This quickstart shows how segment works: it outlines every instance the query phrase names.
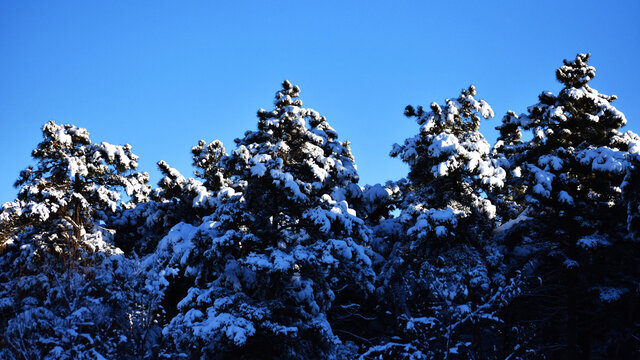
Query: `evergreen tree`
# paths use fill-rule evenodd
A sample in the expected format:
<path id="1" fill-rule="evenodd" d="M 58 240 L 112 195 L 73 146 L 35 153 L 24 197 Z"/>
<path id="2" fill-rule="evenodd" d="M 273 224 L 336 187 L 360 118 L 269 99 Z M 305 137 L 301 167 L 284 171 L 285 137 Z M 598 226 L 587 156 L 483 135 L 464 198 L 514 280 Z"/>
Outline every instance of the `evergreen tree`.
<path id="1" fill-rule="evenodd" d="M 216 204 L 215 195 L 216 190 L 207 188 L 207 184 L 193 178 L 186 178 L 177 170 L 171 167 L 164 161 L 159 161 L 157 165 L 160 173 L 164 175 L 152 193 L 149 201 L 136 207 L 123 211 L 112 219 L 116 230 L 116 244 L 127 253 L 134 252 L 138 255 L 145 256 L 155 251 L 159 240 L 167 234 L 173 226 L 181 222 L 193 224 L 202 221 L 203 217 L 212 213 Z"/>
<path id="2" fill-rule="evenodd" d="M 33 227 L 47 231 L 54 229 L 63 238 L 73 239 L 78 245 L 93 247 L 90 237 L 83 236 L 89 232 L 96 232 L 99 223 L 108 222 L 118 209 L 132 207 L 137 203 L 146 201 L 150 190 L 146 184 L 149 174 L 133 172 L 137 165 L 137 156 L 131 153 L 131 145 L 117 146 L 107 143 L 95 144 L 91 143 L 88 132 L 84 129 L 69 125 L 58 125 L 51 121 L 43 126 L 43 140 L 31 154 L 38 164 L 35 168 L 31 166 L 21 172 L 15 186 L 20 188 L 18 198 L 13 202 L 4 204 L 2 216 L 3 233 L 12 235 Z M 124 193 L 131 198 L 129 202 L 120 201 Z"/>
<path id="3" fill-rule="evenodd" d="M 544 91 L 539 97 L 540 102 L 530 107 L 527 114 L 506 116 L 500 129 L 518 134 L 520 130 L 533 131 L 533 140 L 519 144 L 508 144 L 502 149 L 513 177 L 511 199 L 521 211 L 509 224 L 509 236 L 514 257 L 530 265 L 530 283 L 526 295 L 515 301 L 508 316 L 514 316 L 523 330 L 515 342 L 518 346 L 532 338 L 536 356 L 564 357 L 572 359 L 592 357 L 603 358 L 620 358 L 632 356 L 628 346 L 632 341 L 631 323 L 638 315 L 631 308 L 637 304 L 637 281 L 638 271 L 636 247 L 627 235 L 627 207 L 622 198 L 620 187 L 626 174 L 631 168 L 629 150 L 637 144 L 637 135 L 618 131 L 626 122 L 624 115 L 610 104 L 617 97 L 601 94 L 587 84 L 595 75 L 595 69 L 587 64 L 589 54 L 578 54 L 574 60 L 565 62 L 556 72 L 557 79 L 564 85 L 558 96 Z"/>
<path id="4" fill-rule="evenodd" d="M 212 213 L 216 204 L 215 194 L 223 186 L 229 187 L 233 185 L 218 165 L 220 161 L 226 154 L 224 147 L 220 141 L 216 140 L 209 144 L 201 139 L 198 144 L 192 148 L 193 164 L 196 168 L 195 176 L 203 181 L 192 178 L 186 178 L 164 161 L 159 161 L 157 165 L 160 172 L 163 176 L 150 196 L 151 200 L 134 208 L 128 209 L 120 213 L 113 221 L 117 231 L 115 239 L 117 245 L 127 253 L 134 252 L 141 256 L 148 255 L 156 249 L 159 240 L 168 234 L 171 228 L 180 222 L 185 222 L 191 224 L 201 222 L 203 217 Z"/>
<path id="5" fill-rule="evenodd" d="M 134 172 L 137 166 L 137 156 L 131 153 L 130 145 L 117 146 L 106 143 L 95 144 L 91 142 L 87 130 L 70 125 L 58 125 L 51 121 L 43 126 L 43 140 L 32 153 L 37 165 L 22 171 L 16 184 L 20 189 L 17 200 L 3 204 L 0 216 L 0 300 L 1 307 L 0 326 L 3 336 L 0 354 L 3 358 L 49 359 L 92 358 L 119 354 L 122 358 L 136 353 L 139 335 L 137 331 L 142 321 L 137 303 L 135 264 L 124 258 L 112 242 L 112 231 L 106 227 L 110 222 L 110 217 L 120 209 L 134 206 L 136 202 L 145 201 L 148 194 L 147 174 Z M 122 201 L 125 192 L 131 201 Z"/>
<path id="6" fill-rule="evenodd" d="M 394 330 L 387 336 L 402 335 L 402 340 L 385 341 L 367 351 L 365 358 L 380 356 L 411 359 L 418 358 L 464 358 L 473 357 L 490 358 L 495 344 L 486 335 L 496 335 L 497 312 L 513 290 L 513 283 L 502 274 L 500 249 L 489 241 L 496 209 L 483 193 L 491 188 L 502 185 L 505 173 L 490 157 L 490 146 L 478 131 L 480 118 L 492 118 L 493 112 L 486 102 L 475 100 L 476 89 L 472 86 L 462 91 L 458 99 L 447 99 L 444 107 L 432 102 L 430 111 L 408 106 L 404 114 L 415 118 L 421 127 L 418 135 L 405 141 L 404 145 L 395 145 L 390 155 L 399 157 L 410 165 L 409 184 L 404 193 L 400 216 L 395 220 L 399 227 L 384 225 L 389 230 L 387 255 L 379 279 L 382 294 Z"/>
<path id="7" fill-rule="evenodd" d="M 247 132 L 230 155 L 216 155 L 218 147 L 207 151 L 215 160 L 202 156 L 203 142 L 194 151 L 208 185 L 218 186 L 215 211 L 199 225 L 178 224 L 160 243 L 157 255 L 167 264 L 177 264 L 194 283 L 178 306 L 178 313 L 164 331 L 180 350 L 201 358 L 330 358 L 335 356 L 340 335 L 350 336 L 345 332 L 340 333 L 340 319 L 355 312 L 359 306 L 351 300 L 366 296 L 372 287 L 373 276 L 366 247 L 369 231 L 346 200 L 361 191 L 357 185 L 358 177 L 348 145 L 337 140 L 337 134 L 316 111 L 302 107 L 298 88 L 285 81 L 282 90 L 277 92 L 274 111 L 258 111 L 258 130 Z M 229 182 L 210 179 L 234 179 Z"/>

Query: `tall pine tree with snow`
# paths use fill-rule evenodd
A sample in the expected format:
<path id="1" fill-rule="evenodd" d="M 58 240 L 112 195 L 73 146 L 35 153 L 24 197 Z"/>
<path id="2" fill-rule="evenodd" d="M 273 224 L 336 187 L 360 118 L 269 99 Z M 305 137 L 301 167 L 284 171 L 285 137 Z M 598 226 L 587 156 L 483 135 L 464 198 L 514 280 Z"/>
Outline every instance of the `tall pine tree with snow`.
<path id="1" fill-rule="evenodd" d="M 501 253 L 489 240 L 496 209 L 483 194 L 483 190 L 502 185 L 505 173 L 490 157 L 490 146 L 478 131 L 481 116 L 489 119 L 494 113 L 485 101 L 475 99 L 476 89 L 472 86 L 462 91 L 458 99 L 447 99 L 443 106 L 432 102 L 430 111 L 408 106 L 405 115 L 415 117 L 420 127 L 420 134 L 406 140 L 404 145 L 395 145 L 391 154 L 410 164 L 409 186 L 405 192 L 400 214 L 395 221 L 401 230 L 388 222 L 382 224 L 396 234 L 387 237 L 388 246 L 384 265 L 380 268 L 379 282 L 386 310 L 390 311 L 391 329 L 388 340 L 369 349 L 364 358 L 424 358 L 429 359 L 481 357 L 489 358 L 495 344 L 488 340 L 488 336 L 494 335 L 499 331 L 491 326 L 498 323 L 497 312 L 506 300 L 513 286 L 501 273 Z"/>
<path id="2" fill-rule="evenodd" d="M 370 233 L 348 203 L 349 198 L 359 195 L 357 171 L 348 146 L 337 139 L 337 134 L 316 111 L 302 107 L 298 88 L 286 81 L 276 95 L 275 109 L 271 111 L 259 110 L 258 131 L 248 131 L 243 138 L 236 140 L 236 148 L 231 154 L 218 156 L 217 163 L 197 160 L 208 183 L 217 188 L 215 211 L 198 225 L 178 224 L 160 243 L 157 257 L 163 258 L 170 268 L 180 268 L 193 284 L 178 305 L 178 313 L 163 330 L 180 352 L 188 353 L 190 357 L 251 359 L 256 358 L 335 358 L 340 338 L 347 339 L 353 334 L 339 327 L 342 319 L 357 312 L 358 305 L 351 299 L 366 296 L 372 289 L 373 274 L 366 247 Z M 199 155 L 205 147 L 203 143 L 193 152 Z M 232 179 L 227 182 L 210 179 Z"/>
<path id="3" fill-rule="evenodd" d="M 527 292 L 510 307 L 510 316 L 515 317 L 520 331 L 513 344 L 522 350 L 529 349 L 535 358 L 542 356 L 575 359 L 590 358 L 629 358 L 638 330 L 632 323 L 638 321 L 637 268 L 637 240 L 627 235 L 627 207 L 621 195 L 621 186 L 626 174 L 632 170 L 633 153 L 638 151 L 638 136 L 630 132 L 623 133 L 618 130 L 626 123 L 625 116 L 611 104 L 617 97 L 599 93 L 588 85 L 595 75 L 595 68 L 588 65 L 589 54 L 579 54 L 556 71 L 556 78 L 564 85 L 558 96 L 544 91 L 539 97 L 540 102 L 528 108 L 527 114 L 506 116 L 501 127 L 504 140 L 509 140 L 507 134 L 518 134 L 521 130 L 533 132 L 533 139 L 527 142 L 507 141 L 502 147 L 517 192 L 508 197 L 521 212 L 509 222 L 508 235 L 513 257 L 528 265 L 530 281 Z"/>
<path id="4" fill-rule="evenodd" d="M 141 334 L 137 331 L 142 325 L 136 294 L 135 264 L 124 258 L 112 242 L 112 231 L 108 228 L 111 216 L 121 209 L 131 207 L 137 202 L 145 201 L 148 194 L 147 174 L 135 172 L 137 160 L 129 145 L 119 146 L 103 143 L 91 143 L 87 130 L 70 125 L 58 125 L 51 121 L 42 128 L 44 139 L 31 154 L 37 163 L 22 172 L 16 184 L 20 189 L 17 200 L 3 204 L 0 216 L 0 301 L 1 310 L 0 327 L 2 334 L 0 357 L 33 359 L 38 358 L 59 359 L 133 355 L 137 351 Z"/>

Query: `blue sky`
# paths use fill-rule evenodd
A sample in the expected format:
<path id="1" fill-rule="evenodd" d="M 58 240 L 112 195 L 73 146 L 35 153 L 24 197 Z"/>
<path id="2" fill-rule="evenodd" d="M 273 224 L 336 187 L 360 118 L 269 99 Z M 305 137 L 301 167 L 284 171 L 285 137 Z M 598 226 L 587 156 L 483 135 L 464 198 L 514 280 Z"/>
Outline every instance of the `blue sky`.
<path id="1" fill-rule="evenodd" d="M 404 177 L 408 169 L 398 160 L 387 157 L 392 144 L 417 133 L 417 124 L 402 115 L 406 104 L 423 105 L 457 96 L 461 88 L 475 83 L 479 96 L 492 106 L 497 116 L 482 125 L 483 134 L 493 143 L 497 133 L 493 130 L 508 109 L 523 113 L 542 90 L 557 92 L 560 88 L 553 75 L 556 67 L 579 52 L 590 52 L 598 75 L 590 84 L 601 92 L 620 96 L 615 105 L 628 116 L 627 129 L 639 132 L 639 76 L 640 1 L 599 2 L 514 1 L 494 2 L 361 1 L 357 2 L 322 1 L 234 2 L 195 1 L 101 2 L 93 1 L 1 1 L 0 14 L 0 203 L 14 198 L 17 191 L 11 187 L 21 169 L 30 164 L 30 152 L 41 139 L 40 127 L 48 120 L 89 128 L 93 142 L 132 143 L 134 153 L 140 156 L 140 170 L 151 172 L 153 184 L 160 180 L 154 163 L 163 159 L 186 175 L 192 174 L 190 148 L 200 139 L 220 139 L 232 150 L 233 139 L 256 127 L 256 109 L 272 107 L 273 95 L 285 78 L 300 86 L 303 104 L 322 113 L 342 138 L 350 140 L 363 184 Z"/>

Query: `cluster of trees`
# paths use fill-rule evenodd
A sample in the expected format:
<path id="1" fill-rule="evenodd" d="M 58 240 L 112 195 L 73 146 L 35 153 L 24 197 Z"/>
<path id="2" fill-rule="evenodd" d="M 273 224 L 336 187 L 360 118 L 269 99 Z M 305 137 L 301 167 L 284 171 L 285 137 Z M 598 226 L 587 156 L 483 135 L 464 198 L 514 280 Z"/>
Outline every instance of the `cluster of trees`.
<path id="1" fill-rule="evenodd" d="M 381 184 L 361 186 L 349 146 L 317 111 L 302 107 L 298 88 L 285 80 L 277 94 L 273 111 L 259 110 L 257 130 L 245 132 L 228 154 L 220 141 L 200 142 L 192 148 L 195 178 L 187 178 L 161 160 L 158 165 L 164 177 L 155 189 L 148 185 L 148 175 L 137 171 L 137 159 L 129 145 L 93 144 L 86 129 L 49 122 L 43 126 L 43 140 L 32 153 L 36 163 L 19 174 L 17 199 L 1 206 L 0 228 L 0 359 L 125 359 L 129 358 L 208 359 L 547 359 L 628 358 L 640 356 L 640 136 L 620 131 L 627 119 L 611 104 L 616 97 L 602 94 L 587 85 L 596 73 L 581 53 L 555 71 L 564 88 L 556 95 L 544 91 L 524 115 L 509 111 L 502 120 L 498 142 L 491 147 L 479 131 L 480 120 L 495 116 L 487 102 L 477 99 L 473 85 L 442 104 L 406 108 L 405 115 L 418 121 L 419 133 L 392 148 L 391 155 L 409 164 L 408 178 Z"/>

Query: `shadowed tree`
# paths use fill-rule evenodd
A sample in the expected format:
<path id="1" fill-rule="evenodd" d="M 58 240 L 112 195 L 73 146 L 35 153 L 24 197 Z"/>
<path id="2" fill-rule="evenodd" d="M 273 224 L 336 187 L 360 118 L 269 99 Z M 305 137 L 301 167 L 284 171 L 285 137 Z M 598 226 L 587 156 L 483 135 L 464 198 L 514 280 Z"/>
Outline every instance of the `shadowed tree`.
<path id="1" fill-rule="evenodd" d="M 564 87 L 557 96 L 545 91 L 539 97 L 540 102 L 528 108 L 528 113 L 518 117 L 513 114 L 504 117 L 501 131 L 517 134 L 522 130 L 533 132 L 533 139 L 527 142 L 506 141 L 501 150 L 507 160 L 514 192 L 508 197 L 521 212 L 509 232 L 515 256 L 530 265 L 530 284 L 524 296 L 514 303 L 512 315 L 520 318 L 522 329 L 534 329 L 521 333 L 515 344 L 532 341 L 536 356 L 562 357 L 571 359 L 598 358 L 627 358 L 631 356 L 630 345 L 633 341 L 632 323 L 638 316 L 637 311 L 630 311 L 637 303 L 637 244 L 627 234 L 627 205 L 623 200 L 620 188 L 626 173 L 631 170 L 631 153 L 638 151 L 638 136 L 630 132 L 623 133 L 618 130 L 626 123 L 625 116 L 611 104 L 617 97 L 600 93 L 587 84 L 595 75 L 595 68 L 588 65 L 589 54 L 578 54 L 573 61 L 565 61 L 555 74 Z"/>

